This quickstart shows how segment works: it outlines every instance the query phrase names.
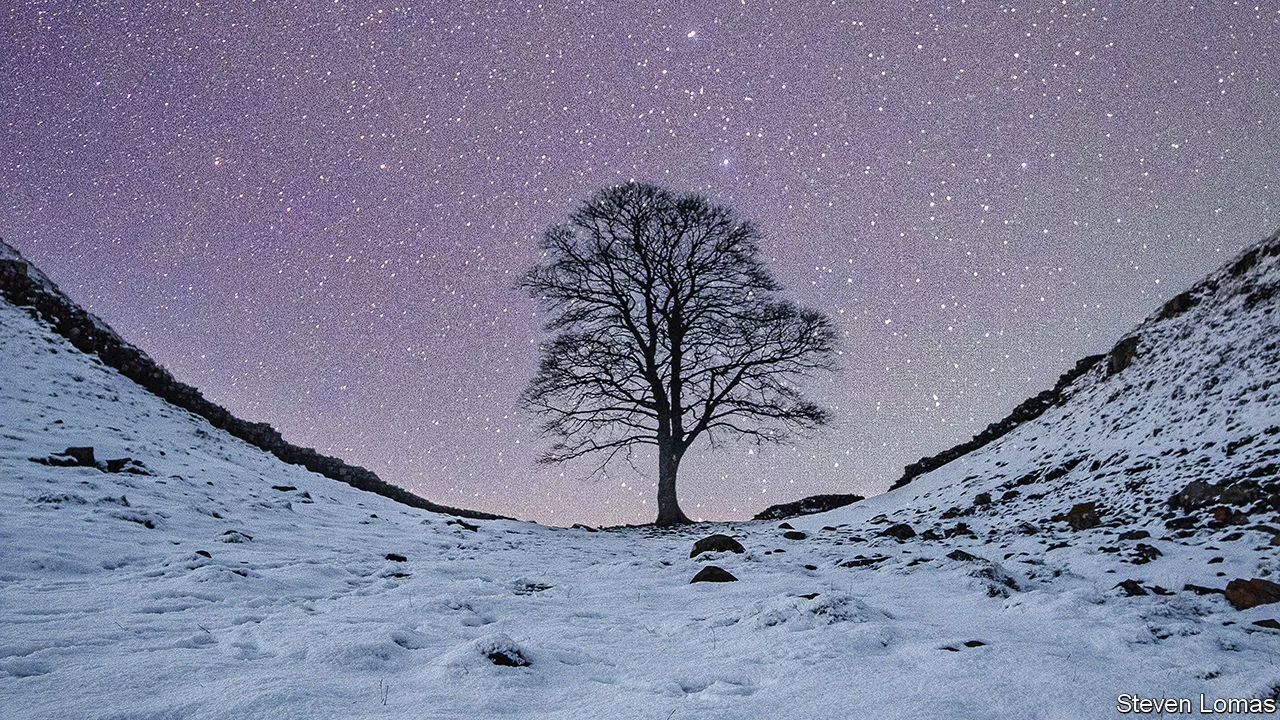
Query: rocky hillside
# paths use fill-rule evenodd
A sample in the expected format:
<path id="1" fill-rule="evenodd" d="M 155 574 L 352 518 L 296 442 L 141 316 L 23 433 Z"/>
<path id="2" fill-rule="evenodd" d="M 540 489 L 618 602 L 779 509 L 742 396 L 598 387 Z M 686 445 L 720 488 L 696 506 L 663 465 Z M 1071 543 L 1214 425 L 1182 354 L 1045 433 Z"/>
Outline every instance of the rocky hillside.
<path id="1" fill-rule="evenodd" d="M 1173 299 L 1098 360 L 1090 360 L 1052 391 L 1052 401 L 1035 417 L 1016 424 L 994 438 L 916 475 L 908 484 L 879 497 L 819 517 L 840 519 L 848 526 L 871 525 L 900 538 L 928 542 L 970 537 L 992 543 L 1028 545 L 1035 555 L 1078 544 L 1125 563 L 1147 565 L 1158 558 L 1193 547 L 1211 550 L 1207 563 L 1235 562 L 1239 573 L 1257 576 L 1255 587 L 1274 587 L 1266 579 L 1280 569 L 1280 348 L 1280 237 L 1279 233 L 1244 252 L 1219 271 Z M 1193 586 L 1204 592 L 1229 592 L 1214 579 L 1231 575 L 1222 568 L 1189 567 L 1183 559 L 1156 565 L 1173 571 L 1163 576 L 1170 592 Z"/>
<path id="2" fill-rule="evenodd" d="M 493 519 L 496 515 L 436 504 L 380 479 L 372 471 L 288 442 L 269 424 L 244 421 L 207 399 L 195 388 L 178 381 L 144 352 L 125 341 L 103 321 L 75 304 L 46 276 L 10 245 L 0 241 L 0 300 L 24 308 L 58 334 L 66 338 L 79 350 L 95 355 L 105 364 L 164 400 L 208 420 L 213 426 L 272 454 L 287 463 L 298 465 L 325 476 L 414 507 L 464 517 Z"/>

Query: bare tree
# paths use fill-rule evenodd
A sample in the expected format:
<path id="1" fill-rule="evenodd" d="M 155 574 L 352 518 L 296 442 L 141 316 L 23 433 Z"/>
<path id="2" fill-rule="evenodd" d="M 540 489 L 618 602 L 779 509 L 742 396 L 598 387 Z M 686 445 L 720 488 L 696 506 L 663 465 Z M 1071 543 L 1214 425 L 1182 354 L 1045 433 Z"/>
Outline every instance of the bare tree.
<path id="1" fill-rule="evenodd" d="M 541 347 L 540 368 L 523 395 L 524 406 L 549 418 L 542 429 L 556 441 L 540 460 L 553 464 L 597 452 L 605 455 L 601 466 L 638 445 L 656 446 L 658 465 L 658 525 L 690 522 L 677 503 L 676 484 L 681 458 L 698 437 L 747 436 L 759 442 L 785 440 L 793 431 L 817 427 L 828 420 L 828 412 L 801 396 L 795 383 L 814 370 L 834 370 L 835 334 L 831 321 L 819 312 L 803 309 L 778 297 L 780 289 L 758 258 L 759 230 L 730 211 L 697 196 L 678 197 L 657 186 L 632 183 L 603 189 L 576 210 L 565 224 L 548 229 L 542 240 L 544 259 L 525 276 L 522 286 L 549 309 L 551 341 Z"/>

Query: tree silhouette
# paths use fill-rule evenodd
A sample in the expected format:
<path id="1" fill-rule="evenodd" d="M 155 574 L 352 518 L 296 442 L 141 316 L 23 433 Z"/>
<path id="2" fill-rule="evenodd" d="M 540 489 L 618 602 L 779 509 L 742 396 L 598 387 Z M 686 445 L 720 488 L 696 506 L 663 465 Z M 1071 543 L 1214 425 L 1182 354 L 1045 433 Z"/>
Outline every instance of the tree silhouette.
<path id="1" fill-rule="evenodd" d="M 556 440 L 539 461 L 556 463 L 598 452 L 604 456 L 601 466 L 638 445 L 655 446 L 658 460 L 658 526 L 690 522 L 678 505 L 676 489 L 680 460 L 696 439 L 705 436 L 715 445 L 721 436 L 744 436 L 774 443 L 828 421 L 828 412 L 801 396 L 795 383 L 813 371 L 834 369 L 835 333 L 830 319 L 818 312 L 800 308 L 780 298 L 780 289 L 758 258 L 760 234 L 754 225 L 698 196 L 679 197 L 654 185 L 630 183 L 601 190 L 542 238 L 543 260 L 526 274 L 522 287 L 543 302 L 551 317 L 546 329 L 554 336 L 541 347 L 540 367 L 521 398 L 525 407 L 548 417 L 542 431 Z"/>

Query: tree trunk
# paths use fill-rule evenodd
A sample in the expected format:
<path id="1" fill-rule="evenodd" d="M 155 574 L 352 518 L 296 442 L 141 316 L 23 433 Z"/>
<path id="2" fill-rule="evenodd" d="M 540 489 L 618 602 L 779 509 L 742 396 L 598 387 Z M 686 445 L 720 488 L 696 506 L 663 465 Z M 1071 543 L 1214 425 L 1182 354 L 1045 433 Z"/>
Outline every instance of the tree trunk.
<path id="1" fill-rule="evenodd" d="M 662 439 L 659 443 L 658 515 L 655 524 L 659 526 L 669 526 L 679 524 L 688 524 L 692 522 L 680 509 L 677 498 L 676 485 L 680 459 L 672 440 Z"/>

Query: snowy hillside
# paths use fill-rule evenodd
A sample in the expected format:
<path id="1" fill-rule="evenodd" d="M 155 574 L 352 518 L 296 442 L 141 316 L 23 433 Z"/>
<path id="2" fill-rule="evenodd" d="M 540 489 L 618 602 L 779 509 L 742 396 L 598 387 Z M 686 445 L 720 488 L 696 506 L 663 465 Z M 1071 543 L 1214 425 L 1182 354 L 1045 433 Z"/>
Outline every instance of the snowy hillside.
<path id="1" fill-rule="evenodd" d="M 288 464 L 162 401 L 56 335 L 19 307 L 0 305 L 0 718 L 33 718 L 1093 718 L 1114 716 L 1121 695 L 1217 700 L 1274 698 L 1280 685 L 1280 604 L 1236 610 L 1220 591 L 1234 578 L 1275 578 L 1280 411 L 1276 286 L 1280 286 L 1280 237 L 1224 271 L 1160 318 L 1140 327 L 1124 351 L 1076 379 L 1061 406 L 894 492 L 828 513 L 793 520 L 694 527 L 675 531 L 558 529 L 504 520 L 466 520 L 401 505 Z M 695 541 L 713 533 L 731 534 L 745 547 L 689 556 Z M 708 564 L 722 567 L 739 581 L 689 584 Z M 1173 510 L 1166 501 L 1194 480 L 1196 484 Z"/>

